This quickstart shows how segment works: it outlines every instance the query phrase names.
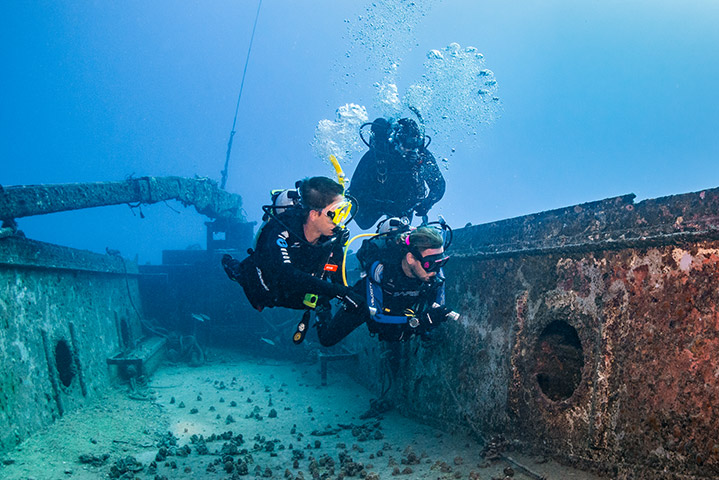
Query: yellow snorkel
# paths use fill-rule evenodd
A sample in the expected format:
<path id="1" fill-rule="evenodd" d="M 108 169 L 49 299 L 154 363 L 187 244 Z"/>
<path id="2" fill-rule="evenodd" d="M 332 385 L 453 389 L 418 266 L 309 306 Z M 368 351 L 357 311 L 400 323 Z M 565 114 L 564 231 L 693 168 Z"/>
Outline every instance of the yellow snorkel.
<path id="1" fill-rule="evenodd" d="M 352 201 L 349 199 L 345 199 L 342 203 L 338 204 L 332 211 L 328 213 L 336 225 L 342 228 L 345 228 L 345 222 L 351 219 Z M 349 182 L 346 177 L 337 158 L 333 155 L 329 156 L 330 161 L 336 172 L 338 183 L 343 187 L 343 195 L 346 190 Z"/>
<path id="2" fill-rule="evenodd" d="M 339 162 L 335 156 L 331 154 L 329 157 L 330 161 L 334 168 L 336 172 L 338 182 L 346 191 L 347 187 L 347 180 L 345 175 L 339 163 Z"/>
<path id="3" fill-rule="evenodd" d="M 338 183 L 346 190 L 349 183 L 344 173 L 338 160 L 335 155 L 330 154 L 329 159 L 336 172 Z M 349 217 L 352 203 L 349 199 L 346 204 L 342 205 L 338 212 L 338 215 L 333 215 L 333 221 L 339 226 L 346 228 L 341 224 Z M 360 234 L 348 241 L 345 245 L 342 266 L 342 277 L 344 285 L 348 287 L 346 276 L 346 261 L 349 245 L 358 238 L 369 236 L 373 236 L 375 234 Z"/>
<path id="4" fill-rule="evenodd" d="M 349 249 L 349 247 L 356 239 L 366 237 L 373 237 L 378 234 L 359 234 L 349 240 L 345 245 L 342 264 L 342 279 L 345 286 L 348 286 L 346 275 L 346 260 Z M 349 182 L 346 177 L 336 157 L 332 153 L 329 157 L 330 161 L 334 168 L 337 176 L 338 182 L 346 190 Z M 349 217 L 352 204 L 351 200 L 347 200 L 346 204 L 342 204 L 338 210 L 338 214 L 333 216 L 333 220 L 338 225 L 340 225 Z"/>

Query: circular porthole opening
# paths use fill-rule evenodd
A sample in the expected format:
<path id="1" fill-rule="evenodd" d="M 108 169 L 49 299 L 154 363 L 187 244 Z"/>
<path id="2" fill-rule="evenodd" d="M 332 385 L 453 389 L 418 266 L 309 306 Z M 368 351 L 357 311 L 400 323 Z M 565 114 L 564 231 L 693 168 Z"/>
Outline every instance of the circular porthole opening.
<path id="1" fill-rule="evenodd" d="M 64 339 L 57 342 L 55 349 L 55 360 L 57 369 L 61 383 L 66 387 L 70 386 L 74 377 L 75 373 L 73 365 L 72 353 L 68 344 Z"/>
<path id="2" fill-rule="evenodd" d="M 583 349 L 576 329 L 564 321 L 554 321 L 545 327 L 537 341 L 536 350 L 537 354 L 535 376 L 541 390 L 550 400 L 559 401 L 570 398 L 580 383 L 584 364 Z"/>

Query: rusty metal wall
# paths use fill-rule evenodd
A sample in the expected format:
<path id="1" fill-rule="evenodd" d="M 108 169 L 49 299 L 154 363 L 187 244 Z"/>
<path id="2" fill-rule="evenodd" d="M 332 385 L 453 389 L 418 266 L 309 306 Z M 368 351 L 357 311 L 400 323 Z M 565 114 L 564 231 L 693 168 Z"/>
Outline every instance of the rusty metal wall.
<path id="1" fill-rule="evenodd" d="M 404 412 L 438 424 L 468 428 L 484 439 L 500 433 L 531 449 L 580 467 L 593 469 L 614 478 L 719 478 L 719 238 L 719 190 L 701 192 L 633 203 L 631 195 L 459 230 L 452 251 L 454 257 L 447 266 L 448 304 L 463 314 L 460 322 L 443 325 L 429 341 L 416 339 L 400 346 L 400 359 L 388 368 L 395 370 L 392 397 Z M 353 335 L 349 343 L 361 353 L 362 372 L 376 372 L 367 385 L 379 391 L 380 370 L 388 367 L 382 347 L 363 330 Z"/>

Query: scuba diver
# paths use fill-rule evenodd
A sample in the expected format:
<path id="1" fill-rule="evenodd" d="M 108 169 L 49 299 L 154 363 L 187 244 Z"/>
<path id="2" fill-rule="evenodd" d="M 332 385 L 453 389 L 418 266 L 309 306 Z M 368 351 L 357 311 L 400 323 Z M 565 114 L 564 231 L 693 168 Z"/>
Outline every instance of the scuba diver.
<path id="1" fill-rule="evenodd" d="M 347 311 L 365 312 L 368 308 L 362 295 L 357 294 L 343 284 L 338 274 L 343 256 L 343 248 L 348 235 L 344 225 L 350 219 L 351 203 L 344 197 L 344 186 L 326 177 L 311 177 L 298 182 L 298 189 L 275 192 L 273 199 L 274 204 L 263 207 L 266 222 L 261 228 L 254 250 L 248 250 L 249 256 L 241 262 L 228 255 L 223 256 L 222 265 L 229 278 L 239 283 L 253 307 L 259 311 L 271 307 L 281 307 L 307 310 L 293 338 L 296 344 L 302 341 L 309 325 L 309 312 L 315 310 L 318 317 L 330 315 L 329 302 L 331 298 L 339 299 Z M 277 199 L 281 197 L 289 201 L 289 205 L 278 205 Z"/>
<path id="2" fill-rule="evenodd" d="M 445 253 L 445 240 L 440 230 L 428 224 L 409 231 L 408 222 L 395 218 L 389 218 L 382 223 L 393 222 L 400 227 L 386 233 L 380 233 L 365 241 L 357 254 L 365 275 L 353 287 L 354 291 L 365 295 L 370 309 L 340 310 L 330 319 L 320 321 L 317 326 L 318 337 L 322 346 L 332 346 L 347 336 L 362 323 L 366 323 L 370 332 L 378 335 L 380 341 L 401 341 L 416 335 L 424 336 L 447 319 L 458 319 L 460 315 L 444 306 L 445 299 L 443 266 L 449 258 Z"/>
<path id="3" fill-rule="evenodd" d="M 356 167 L 348 193 L 356 199 L 360 209 L 354 219 L 358 226 L 364 230 L 370 228 L 384 215 L 391 217 L 407 217 L 411 222 L 413 213 L 420 217 L 426 216 L 431 207 L 443 197 L 445 190 L 445 182 L 434 157 L 428 149 L 431 139 L 423 133 L 413 119 L 403 118 L 393 123 L 383 117 L 360 126 L 360 137 L 369 148 Z M 368 142 L 362 134 L 365 126 L 371 126 Z"/>

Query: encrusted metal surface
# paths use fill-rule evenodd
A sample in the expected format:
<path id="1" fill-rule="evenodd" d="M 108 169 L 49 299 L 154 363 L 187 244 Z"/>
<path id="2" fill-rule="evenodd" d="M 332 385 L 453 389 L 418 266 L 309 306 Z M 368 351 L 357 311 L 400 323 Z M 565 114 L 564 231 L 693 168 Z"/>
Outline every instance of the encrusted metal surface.
<path id="1" fill-rule="evenodd" d="M 118 352 L 123 343 L 132 343 L 141 336 L 139 291 L 137 285 L 137 266 L 118 257 L 71 249 L 14 236 L 0 239 L 0 398 L 0 452 L 12 447 L 33 433 L 53 422 L 58 416 L 98 399 L 109 386 L 112 378 L 104 359 Z M 121 339 L 121 331 L 125 332 L 126 339 Z"/>
<path id="2" fill-rule="evenodd" d="M 49 185 L 30 185 L 6 187 L 0 188 L 0 220 L 10 220 L 22 217 L 102 206 L 129 203 L 151 204 L 167 200 L 178 200 L 186 206 L 193 205 L 199 213 L 212 218 L 232 219 L 240 222 L 245 220 L 242 210 L 242 201 L 240 196 L 220 189 L 214 181 L 206 178 L 171 177 L 149 177 L 133 178 L 119 182 L 103 182 Z"/>
<path id="3" fill-rule="evenodd" d="M 699 192 L 647 200 L 635 204 L 633 194 L 603 200 L 486 224 L 466 227 L 455 232 L 454 253 L 461 256 L 512 255 L 521 253 L 578 252 L 646 247 L 714 239 L 719 239 L 719 188 Z"/>
<path id="4" fill-rule="evenodd" d="M 445 425 L 464 425 L 486 439 L 496 434 L 508 435 L 526 448 L 617 479 L 719 478 L 719 240 L 719 193 L 718 189 L 633 203 L 631 195 L 458 230 L 447 269 L 449 305 L 464 314 L 458 323 L 445 323 L 430 342 L 416 340 L 404 345 L 394 384 L 394 398 L 405 412 Z M 363 332 L 352 337 L 364 366 L 384 361 Z"/>

